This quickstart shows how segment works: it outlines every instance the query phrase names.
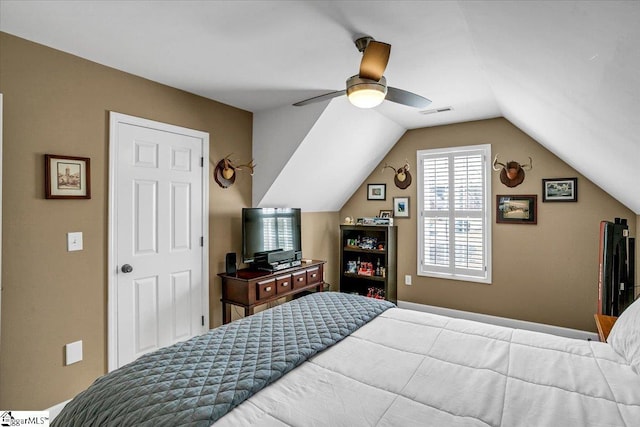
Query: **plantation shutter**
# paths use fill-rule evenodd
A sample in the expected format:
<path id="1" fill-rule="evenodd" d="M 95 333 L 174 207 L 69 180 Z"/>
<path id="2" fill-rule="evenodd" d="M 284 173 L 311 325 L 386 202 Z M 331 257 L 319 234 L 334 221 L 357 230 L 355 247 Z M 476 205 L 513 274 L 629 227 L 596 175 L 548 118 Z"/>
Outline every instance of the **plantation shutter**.
<path id="1" fill-rule="evenodd" d="M 268 251 L 280 249 L 285 250 L 290 250 L 294 249 L 294 245 L 293 214 L 289 216 L 276 215 L 275 209 L 265 209 L 265 214 L 262 220 L 263 232 L 264 250 Z"/>
<path id="2" fill-rule="evenodd" d="M 280 248 L 284 250 L 290 250 L 294 249 L 293 238 L 293 221 L 292 217 L 278 217 L 278 235 L 281 240 L 278 243 Z"/>
<path id="3" fill-rule="evenodd" d="M 419 202 L 420 215 L 418 228 L 419 260 L 418 273 L 423 275 L 486 282 L 490 282 L 489 256 L 490 252 L 490 196 L 486 159 L 490 157 L 490 145 L 463 147 L 447 150 L 422 150 L 418 152 L 418 164 L 420 181 L 418 192 L 422 193 Z"/>
<path id="4" fill-rule="evenodd" d="M 264 251 L 274 250 L 278 248 L 277 235 L 277 227 L 275 215 L 272 217 L 266 217 L 262 218 L 263 232 Z"/>

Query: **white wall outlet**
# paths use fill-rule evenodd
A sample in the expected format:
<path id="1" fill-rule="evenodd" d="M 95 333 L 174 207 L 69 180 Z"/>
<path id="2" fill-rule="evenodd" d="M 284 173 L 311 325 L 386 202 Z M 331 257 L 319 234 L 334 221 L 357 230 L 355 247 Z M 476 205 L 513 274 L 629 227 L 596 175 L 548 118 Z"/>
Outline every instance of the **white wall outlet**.
<path id="1" fill-rule="evenodd" d="M 405 275 L 405 285 L 412 285 L 412 276 L 410 275 Z"/>
<path id="2" fill-rule="evenodd" d="M 83 360 L 83 344 L 82 340 L 71 343 L 65 345 L 65 365 L 69 365 Z"/>
<path id="3" fill-rule="evenodd" d="M 68 251 L 79 251 L 83 249 L 83 232 L 71 232 L 67 234 L 67 245 Z"/>

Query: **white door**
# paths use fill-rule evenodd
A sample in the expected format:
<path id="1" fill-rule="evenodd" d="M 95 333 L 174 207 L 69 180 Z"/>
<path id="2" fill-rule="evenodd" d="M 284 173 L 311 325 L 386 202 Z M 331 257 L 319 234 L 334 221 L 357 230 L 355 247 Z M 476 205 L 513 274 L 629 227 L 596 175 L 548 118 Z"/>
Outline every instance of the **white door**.
<path id="1" fill-rule="evenodd" d="M 122 366 L 146 353 L 202 333 L 208 326 L 207 226 L 208 160 L 208 134 L 111 112 L 111 160 L 110 201 L 111 249 L 110 266 L 112 281 L 110 288 L 109 303 L 114 305 L 110 311 L 110 328 L 114 328 L 115 338 L 110 330 L 109 371 Z"/>

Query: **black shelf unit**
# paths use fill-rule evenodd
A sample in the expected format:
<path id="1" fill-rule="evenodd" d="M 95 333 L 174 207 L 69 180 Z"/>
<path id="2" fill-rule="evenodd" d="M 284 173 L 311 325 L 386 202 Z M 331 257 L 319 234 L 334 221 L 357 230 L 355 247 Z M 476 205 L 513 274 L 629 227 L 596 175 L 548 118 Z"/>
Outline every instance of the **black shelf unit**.
<path id="1" fill-rule="evenodd" d="M 375 288 L 376 292 L 383 292 L 385 299 L 397 304 L 397 226 L 366 225 L 340 225 L 340 292 L 355 293 L 362 295 L 368 295 L 371 288 Z M 372 268 L 372 276 L 360 274 L 358 268 L 354 272 L 353 265 L 349 271 L 349 261 L 356 263 L 360 260 L 360 265 L 371 262 Z M 378 265 L 384 269 L 384 273 L 377 271 Z M 373 246 L 375 248 L 365 247 L 360 246 Z"/>

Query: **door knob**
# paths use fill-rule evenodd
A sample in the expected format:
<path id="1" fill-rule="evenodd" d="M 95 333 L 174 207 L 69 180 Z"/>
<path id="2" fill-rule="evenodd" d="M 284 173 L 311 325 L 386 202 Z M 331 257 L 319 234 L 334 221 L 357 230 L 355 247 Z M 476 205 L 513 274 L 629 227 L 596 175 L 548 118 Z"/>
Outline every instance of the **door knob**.
<path id="1" fill-rule="evenodd" d="M 124 273 L 131 273 L 133 271 L 133 267 L 132 266 L 128 264 L 124 264 L 121 268 L 121 271 Z"/>

